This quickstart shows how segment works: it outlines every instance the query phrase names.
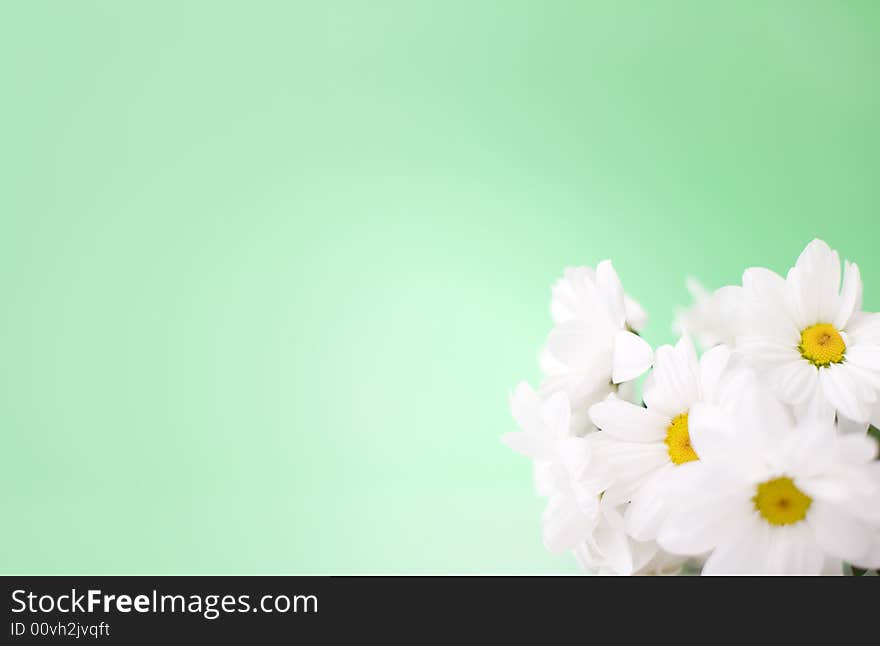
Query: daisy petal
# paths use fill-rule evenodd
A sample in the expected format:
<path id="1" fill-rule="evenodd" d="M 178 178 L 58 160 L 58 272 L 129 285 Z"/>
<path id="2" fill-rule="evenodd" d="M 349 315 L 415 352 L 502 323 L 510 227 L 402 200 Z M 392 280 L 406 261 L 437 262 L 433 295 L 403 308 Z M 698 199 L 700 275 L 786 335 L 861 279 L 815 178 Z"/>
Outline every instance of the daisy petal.
<path id="1" fill-rule="evenodd" d="M 624 290 L 618 275 L 615 270 L 610 260 L 606 260 L 599 263 L 596 269 L 596 283 L 603 295 L 611 319 L 614 326 L 620 328 L 624 327 L 626 318 L 624 299 Z"/>
<path id="2" fill-rule="evenodd" d="M 880 371 L 880 345 L 857 344 L 848 348 L 846 352 L 846 361 L 863 368 L 872 371 Z"/>
<path id="3" fill-rule="evenodd" d="M 671 470 L 678 468 L 671 463 L 662 468 L 648 481 L 641 487 L 637 495 L 628 507 L 625 514 L 626 532 L 638 541 L 652 541 L 656 538 L 664 517 L 665 506 L 664 485 L 665 479 L 671 475 Z"/>
<path id="4" fill-rule="evenodd" d="M 798 359 L 786 363 L 775 370 L 772 378 L 777 385 L 779 395 L 786 403 L 797 404 L 814 395 L 818 378 L 818 369 L 803 359 Z"/>
<path id="5" fill-rule="evenodd" d="M 602 317 L 606 315 L 602 297 L 595 283 L 595 271 L 589 267 L 568 267 L 565 271 L 563 277 L 556 282 L 552 290 L 551 313 L 553 321 L 557 324 L 577 318 L 589 319 L 592 313 L 601 311 Z"/>
<path id="6" fill-rule="evenodd" d="M 770 531 L 767 552 L 765 556 L 765 573 L 779 575 L 817 575 L 821 573 L 825 562 L 825 555 L 809 528 L 803 523 L 792 526 Z"/>
<path id="7" fill-rule="evenodd" d="M 846 561 L 853 562 L 865 557 L 871 547 L 869 531 L 866 526 L 841 510 L 836 506 L 820 500 L 814 500 L 808 513 L 806 521 L 812 530 L 818 543 L 825 551 Z"/>
<path id="8" fill-rule="evenodd" d="M 584 437 L 568 437 L 558 442 L 556 446 L 558 459 L 574 480 L 578 481 L 582 481 L 586 478 L 591 461 L 592 452 L 590 443 Z"/>
<path id="9" fill-rule="evenodd" d="M 771 270 L 760 267 L 753 267 L 745 270 L 743 277 L 743 288 L 747 291 L 754 297 L 760 300 L 774 302 L 781 302 L 785 292 L 785 279 Z"/>
<path id="10" fill-rule="evenodd" d="M 837 421 L 839 432 L 840 430 L 841 435 L 848 435 L 852 434 L 857 436 L 864 435 L 868 429 L 868 422 L 856 422 L 847 418 L 842 415 L 838 415 Z"/>
<path id="11" fill-rule="evenodd" d="M 568 485 L 569 475 L 557 463 L 544 460 L 538 460 L 533 462 L 533 485 L 538 496 L 543 497 L 550 497 L 559 493 L 562 489 Z"/>
<path id="12" fill-rule="evenodd" d="M 594 534 L 594 542 L 597 549 L 614 572 L 621 575 L 630 575 L 633 571 L 633 562 L 628 539 L 623 530 L 610 527 L 600 527 Z"/>
<path id="13" fill-rule="evenodd" d="M 699 363 L 695 346 L 689 334 L 685 333 L 680 338 L 675 347 L 676 352 L 692 374 L 697 374 L 699 367 Z"/>
<path id="14" fill-rule="evenodd" d="M 807 245 L 798 259 L 796 265 L 789 274 L 788 283 L 794 288 L 797 304 L 804 321 L 805 326 L 820 322 L 832 320 L 837 313 L 838 291 L 840 287 L 840 260 L 837 252 L 832 250 L 823 240 L 815 239 Z"/>
<path id="15" fill-rule="evenodd" d="M 634 379 L 648 370 L 653 362 L 653 352 L 650 345 L 642 338 L 631 332 L 623 330 L 617 333 L 614 339 L 612 380 L 616 384 Z"/>
<path id="16" fill-rule="evenodd" d="M 880 313 L 861 312 L 857 311 L 852 316 L 846 328 L 847 333 L 856 341 L 860 343 L 866 343 L 872 345 L 876 345 L 880 344 Z"/>
<path id="17" fill-rule="evenodd" d="M 867 421 L 870 415 L 870 409 L 858 396 L 859 390 L 857 384 L 843 364 L 835 364 L 819 371 L 819 383 L 823 393 L 830 404 L 840 413 L 854 421 Z"/>
<path id="18" fill-rule="evenodd" d="M 600 429 L 616 439 L 627 442 L 657 442 L 663 440 L 670 420 L 665 417 L 650 410 L 619 399 L 610 399 L 594 405 L 590 408 L 590 417 L 595 425 Z"/>
<path id="19" fill-rule="evenodd" d="M 816 393 L 812 398 L 809 398 L 802 404 L 793 408 L 793 412 L 798 421 L 818 421 L 823 423 L 834 424 L 836 412 L 834 407 L 827 399 L 822 392 L 820 388 L 817 388 Z"/>
<path id="20" fill-rule="evenodd" d="M 553 444 L 547 436 L 540 435 L 526 432 L 513 432 L 502 435 L 502 441 L 507 447 L 516 452 L 536 460 L 551 460 L 555 458 L 555 454 Z"/>
<path id="21" fill-rule="evenodd" d="M 692 504 L 672 510 L 668 518 L 662 523 L 658 533 L 657 540 L 661 547 L 671 553 L 690 556 L 698 556 L 707 552 L 722 543 L 732 533 L 736 533 L 750 516 L 750 509 L 735 493 L 717 497 L 711 496 L 702 500 L 697 504 Z"/>
<path id="22" fill-rule="evenodd" d="M 557 325 L 550 333 L 547 340 L 546 350 L 555 359 L 569 367 L 578 368 L 586 368 L 597 362 L 596 357 L 601 350 L 602 343 L 597 343 L 598 339 L 604 339 L 604 331 L 594 322 L 588 322 L 577 318 Z"/>
<path id="23" fill-rule="evenodd" d="M 880 569 L 880 531 L 876 531 L 871 538 L 871 544 L 870 548 L 865 556 L 858 559 L 853 559 L 852 564 L 863 569 Z"/>
<path id="24" fill-rule="evenodd" d="M 520 382 L 510 396 L 509 401 L 511 412 L 518 425 L 524 430 L 536 433 L 542 431 L 544 427 L 542 416 L 542 403 L 537 394 L 527 382 Z"/>
<path id="25" fill-rule="evenodd" d="M 567 395 L 563 392 L 557 392 L 550 396 L 548 400 L 543 404 L 542 411 L 542 416 L 545 426 L 550 433 L 552 437 L 563 437 L 569 434 L 571 415 L 571 409 Z"/>
<path id="26" fill-rule="evenodd" d="M 681 349 L 667 345 L 658 348 L 653 376 L 654 380 L 653 385 L 659 392 L 653 394 L 654 397 L 661 396 L 669 406 L 680 413 L 687 411 L 698 398 L 699 392 L 697 377 L 698 366 L 695 355 L 689 356 L 694 347 L 685 345 Z"/>
<path id="27" fill-rule="evenodd" d="M 711 404 L 699 403 L 693 407 L 689 414 L 688 422 L 690 441 L 692 446 L 701 460 L 723 460 L 729 457 L 731 450 L 737 447 L 737 427 L 734 418 L 724 410 Z"/>
<path id="28" fill-rule="evenodd" d="M 869 464 L 877 459 L 877 441 L 865 432 L 863 427 L 860 433 L 850 433 L 839 437 L 837 443 L 837 448 L 842 459 L 850 464 Z"/>
<path id="29" fill-rule="evenodd" d="M 701 397 L 705 400 L 713 399 L 718 382 L 727 367 L 730 360 L 731 354 L 730 350 L 727 346 L 719 345 L 704 353 L 700 359 L 699 380 L 701 393 Z"/>
<path id="30" fill-rule="evenodd" d="M 624 295 L 624 303 L 626 315 L 626 321 L 630 328 L 639 333 L 647 324 L 648 319 L 647 314 L 641 305 L 629 296 Z"/>
<path id="31" fill-rule="evenodd" d="M 589 534 L 593 526 L 592 520 L 585 515 L 575 501 L 573 497 L 561 494 L 551 497 L 543 516 L 543 536 L 545 547 L 551 552 L 557 554 L 564 553 L 573 549 Z"/>
<path id="32" fill-rule="evenodd" d="M 810 497 L 815 500 L 821 499 L 826 502 L 837 503 L 844 503 L 852 497 L 852 491 L 848 484 L 844 479 L 837 477 L 827 477 L 822 475 L 797 479 L 797 486 Z"/>
<path id="33" fill-rule="evenodd" d="M 655 365 L 655 371 L 650 372 L 643 385 L 642 390 L 642 398 L 648 408 L 671 419 L 685 410 L 680 403 L 666 396 L 665 390 L 657 386 L 655 374 L 656 372 L 656 363 Z"/>
<path id="34" fill-rule="evenodd" d="M 837 311 L 833 320 L 833 325 L 839 330 L 844 329 L 849 321 L 854 312 L 861 308 L 862 294 L 863 287 L 858 266 L 854 263 L 845 262 L 845 267 L 843 283 L 839 299 L 839 303 Z"/>
<path id="35" fill-rule="evenodd" d="M 726 535 L 723 542 L 711 554 L 703 567 L 702 574 L 709 575 L 762 574 L 766 569 L 765 561 L 770 541 L 770 527 L 752 516 L 745 519 L 737 529 Z"/>
<path id="36" fill-rule="evenodd" d="M 737 352 L 748 356 L 752 362 L 758 365 L 766 365 L 770 366 L 803 358 L 797 348 L 796 334 L 784 342 L 773 338 L 769 339 L 757 336 L 742 336 L 737 338 L 736 345 Z"/>

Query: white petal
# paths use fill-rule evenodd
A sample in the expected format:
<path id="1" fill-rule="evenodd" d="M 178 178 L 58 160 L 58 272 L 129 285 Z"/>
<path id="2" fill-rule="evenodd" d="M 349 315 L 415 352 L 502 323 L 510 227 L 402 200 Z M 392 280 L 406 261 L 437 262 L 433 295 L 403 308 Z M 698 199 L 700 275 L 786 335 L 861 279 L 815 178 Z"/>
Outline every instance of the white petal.
<path id="1" fill-rule="evenodd" d="M 880 345 L 880 313 L 855 312 L 846 327 L 846 332 L 851 336 L 854 341 L 871 345 Z"/>
<path id="2" fill-rule="evenodd" d="M 599 263 L 596 269 L 596 281 L 598 286 L 604 297 L 605 302 L 612 321 L 616 328 L 624 328 L 626 318 L 624 300 L 624 291 L 620 280 L 610 260 L 606 260 Z"/>
<path id="3" fill-rule="evenodd" d="M 736 345 L 737 353 L 748 358 L 752 365 L 761 366 L 770 366 L 803 358 L 797 348 L 797 339 L 800 337 L 796 334 L 785 340 L 780 340 L 754 336 L 742 336 L 737 338 Z"/>
<path id="4" fill-rule="evenodd" d="M 691 409 L 688 419 L 688 427 L 691 445 L 701 460 L 719 461 L 727 459 L 733 450 L 737 450 L 739 444 L 737 440 L 738 426 L 735 418 L 728 412 L 717 406 L 704 403 L 698 403 Z"/>
<path id="5" fill-rule="evenodd" d="M 574 480 L 582 481 L 586 479 L 591 462 L 592 452 L 591 444 L 585 438 L 579 437 L 569 437 L 557 442 L 556 449 L 557 458 Z"/>
<path id="6" fill-rule="evenodd" d="M 836 459 L 838 440 L 835 425 L 823 420 L 807 420 L 798 424 L 793 432 L 781 434 L 774 452 L 780 454 L 786 467 L 798 468 L 796 476 L 807 476 L 827 472 L 827 467 L 831 461 Z"/>
<path id="7" fill-rule="evenodd" d="M 628 501 L 632 494 L 651 473 L 669 462 L 668 450 L 664 443 L 641 443 L 621 442 L 605 436 L 604 431 L 588 437 L 593 446 L 593 456 L 591 474 L 605 490 L 603 500 L 613 500 L 615 504 Z"/>
<path id="8" fill-rule="evenodd" d="M 626 316 L 626 322 L 631 329 L 638 332 L 644 329 L 647 324 L 648 318 L 647 314 L 640 304 L 629 296 L 624 295 L 624 300 Z"/>
<path id="9" fill-rule="evenodd" d="M 743 523 L 724 538 L 723 542 L 714 550 L 707 560 L 702 571 L 702 575 L 718 575 L 759 574 L 765 572 L 765 561 L 770 540 L 770 528 L 768 524 L 757 520 L 754 515 L 745 519 Z"/>
<path id="10" fill-rule="evenodd" d="M 757 388 L 750 392 L 752 397 L 749 408 L 740 416 L 743 421 L 752 425 L 755 429 L 759 429 L 763 424 L 764 428 L 761 434 L 765 440 L 772 438 L 779 439 L 785 436 L 794 426 L 794 419 L 791 413 L 791 408 L 785 405 L 776 397 L 772 396 L 765 389 Z M 744 398 L 739 401 L 746 401 Z"/>
<path id="11" fill-rule="evenodd" d="M 798 523 L 790 526 L 771 528 L 765 557 L 763 573 L 778 575 L 819 575 L 822 571 L 825 561 L 825 555 L 806 523 Z"/>
<path id="12" fill-rule="evenodd" d="M 664 558 L 664 555 L 659 555 L 659 547 L 655 541 L 648 541 L 644 542 L 634 540 L 630 542 L 630 550 L 632 554 L 633 568 L 633 573 L 650 573 L 659 572 L 664 569 L 665 561 L 673 559 L 670 557 Z M 656 556 L 660 562 L 662 558 L 663 563 L 654 564 L 652 561 Z"/>
<path id="13" fill-rule="evenodd" d="M 838 447 L 841 459 L 850 464 L 863 465 L 872 463 L 878 456 L 878 442 L 863 432 L 842 436 L 838 438 Z M 878 477 L 878 486 L 880 486 L 880 477 Z"/>
<path id="14" fill-rule="evenodd" d="M 834 424 L 836 412 L 834 406 L 830 404 L 823 391 L 818 385 L 818 378 L 817 380 L 817 387 L 814 395 L 800 405 L 793 408 L 794 414 L 798 421 L 802 421 L 806 420 Z"/>
<path id="15" fill-rule="evenodd" d="M 844 364 L 834 364 L 819 371 L 819 382 L 823 393 L 830 404 L 840 413 L 854 421 L 867 421 L 871 410 L 867 403 L 861 400 L 859 396 L 860 392 L 859 386 L 849 373 Z"/>
<path id="16" fill-rule="evenodd" d="M 533 485 L 538 496 L 547 497 L 560 493 L 567 484 L 567 474 L 564 474 L 562 478 L 559 477 L 560 468 L 558 464 L 545 460 L 538 460 L 533 463 Z"/>
<path id="17" fill-rule="evenodd" d="M 788 288 L 785 279 L 770 270 L 758 267 L 746 269 L 743 276 L 744 293 L 742 299 L 742 305 L 752 313 L 742 321 L 744 328 L 741 332 L 758 325 L 762 332 L 761 336 L 769 336 L 776 341 L 784 341 L 797 337 L 802 326 L 794 320 L 794 314 L 790 309 Z"/>
<path id="18" fill-rule="evenodd" d="M 734 337 L 741 332 L 745 310 L 745 299 L 743 287 L 736 285 L 729 285 L 717 289 L 712 295 L 713 303 L 722 324 L 727 331 L 727 336 Z"/>
<path id="19" fill-rule="evenodd" d="M 594 405 L 590 408 L 590 416 L 594 424 L 600 429 L 606 432 L 611 436 L 625 442 L 655 442 L 663 440 L 670 421 L 669 419 L 648 409 L 617 399 L 610 399 Z"/>
<path id="20" fill-rule="evenodd" d="M 853 559 L 852 564 L 863 569 L 880 569 L 880 531 L 875 531 L 871 537 L 871 542 L 870 547 L 865 556 L 858 559 Z"/>
<path id="21" fill-rule="evenodd" d="M 812 530 L 820 546 L 831 555 L 839 557 L 846 561 L 852 562 L 865 557 L 871 547 L 869 530 L 863 524 L 841 510 L 835 505 L 819 500 L 814 500 L 808 512 L 806 521 Z"/>
<path id="22" fill-rule="evenodd" d="M 816 386 L 818 379 L 818 369 L 806 360 L 800 358 L 785 363 L 773 372 L 771 379 L 776 385 L 778 394 L 787 404 L 798 404 L 815 395 Z"/>
<path id="23" fill-rule="evenodd" d="M 697 504 L 681 506 L 676 509 L 672 509 L 658 532 L 657 540 L 661 547 L 671 553 L 690 556 L 698 556 L 711 550 L 725 541 L 727 537 L 736 532 L 749 518 L 751 513 L 747 501 L 743 501 L 742 495 L 723 492 L 716 496 L 706 496 Z"/>
<path id="24" fill-rule="evenodd" d="M 833 325 L 839 330 L 844 329 L 849 321 L 854 312 L 861 308 L 862 294 L 863 287 L 858 266 L 854 263 L 846 262 L 843 283 L 840 295 L 838 309 L 833 320 Z"/>
<path id="25" fill-rule="evenodd" d="M 653 383 L 667 403 L 679 413 L 685 412 L 698 400 L 699 393 L 696 370 L 696 358 L 692 366 L 687 348 L 683 348 L 681 352 L 669 345 L 658 347 L 653 375 Z"/>
<path id="26" fill-rule="evenodd" d="M 846 362 L 856 365 L 871 371 L 880 371 L 880 345 L 874 345 L 859 343 L 846 349 Z"/>
<path id="27" fill-rule="evenodd" d="M 849 434 L 860 435 L 864 435 L 868 429 L 868 422 L 856 422 L 847 418 L 842 415 L 838 415 L 837 422 L 840 433 L 845 435 Z"/>
<path id="28" fill-rule="evenodd" d="M 551 315 L 555 324 L 578 318 L 587 320 L 599 313 L 602 317 L 606 315 L 602 296 L 595 282 L 595 271 L 589 267 L 568 267 L 565 271 L 563 277 L 555 283 L 552 289 Z"/>
<path id="29" fill-rule="evenodd" d="M 748 441 L 743 440 L 738 443 L 738 449 L 744 450 L 750 447 L 757 448 L 763 446 L 772 438 L 776 438 L 790 431 L 793 422 L 788 407 L 784 406 L 777 398 L 771 396 L 763 382 L 753 370 L 736 369 L 730 371 L 723 381 L 716 395 L 719 407 L 736 417 L 737 433 L 740 438 L 749 437 Z"/>
<path id="30" fill-rule="evenodd" d="M 851 496 L 852 492 L 846 481 L 842 478 L 824 475 L 816 475 L 811 477 L 799 478 L 796 486 L 813 499 L 834 503 L 845 503 Z"/>
<path id="31" fill-rule="evenodd" d="M 659 470 L 643 485 L 626 510 L 625 519 L 627 533 L 638 541 L 655 541 L 666 512 L 665 480 L 673 474 L 669 473 L 678 467 L 670 463 Z"/>
<path id="32" fill-rule="evenodd" d="M 699 363 L 696 350 L 691 337 L 686 333 L 681 336 L 674 349 L 681 359 L 682 363 L 687 366 L 688 370 L 693 374 L 697 374 L 699 367 Z"/>
<path id="33" fill-rule="evenodd" d="M 617 384 L 634 379 L 644 373 L 653 364 L 653 352 L 650 345 L 643 339 L 634 333 L 624 330 L 618 332 L 614 339 L 612 381 Z"/>
<path id="34" fill-rule="evenodd" d="M 538 460 L 552 460 L 555 456 L 554 447 L 552 442 L 548 436 L 535 434 L 530 432 L 513 432 L 504 434 L 501 439 L 504 444 L 512 450 L 528 457 Z"/>
<path id="35" fill-rule="evenodd" d="M 795 289 L 804 319 L 805 326 L 817 323 L 831 321 L 837 313 L 838 292 L 840 287 L 840 260 L 837 252 L 832 250 L 823 240 L 814 239 L 802 252 L 794 269 L 790 272 L 788 281 Z"/>
<path id="36" fill-rule="evenodd" d="M 820 574 L 823 576 L 843 576 L 843 563 L 841 559 L 825 555 L 824 563 Z"/>
<path id="37" fill-rule="evenodd" d="M 601 525 L 595 532 L 593 538 L 596 549 L 600 552 L 607 564 L 617 575 L 630 575 L 633 571 L 633 563 L 629 540 L 623 530 Z"/>
<path id="38" fill-rule="evenodd" d="M 537 433 L 545 430 L 542 416 L 542 403 L 537 394 L 527 382 L 521 382 L 510 395 L 509 402 L 512 415 L 517 423 L 523 430 Z"/>
<path id="39" fill-rule="evenodd" d="M 786 287 L 784 278 L 772 271 L 768 269 L 760 267 L 753 267 L 745 270 L 743 277 L 743 288 L 750 293 L 750 295 L 760 300 L 773 302 L 774 301 L 779 301 L 783 298 Z"/>
<path id="40" fill-rule="evenodd" d="M 558 495 L 551 498 L 543 515 L 543 535 L 545 547 L 552 553 L 563 553 L 573 549 L 592 531 L 594 520 L 585 515 L 572 497 L 565 495 Z"/>
<path id="41" fill-rule="evenodd" d="M 627 382 L 618 385 L 616 394 L 619 399 L 633 403 L 639 403 L 639 399 L 637 389 L 637 384 L 635 380 Z"/>
<path id="42" fill-rule="evenodd" d="M 573 551 L 574 556 L 578 564 L 582 570 L 589 574 L 597 574 L 598 564 L 599 558 L 593 552 L 590 546 L 586 543 L 579 543 Z"/>
<path id="43" fill-rule="evenodd" d="M 718 382 L 728 365 L 731 355 L 730 349 L 724 345 L 719 345 L 705 352 L 700 359 L 699 380 L 700 384 L 700 397 L 705 400 L 711 400 L 714 396 Z"/>
<path id="44" fill-rule="evenodd" d="M 596 401 L 602 400 L 613 390 L 613 386 L 610 382 L 610 374 L 600 375 L 575 371 L 567 371 L 565 375 L 549 376 L 542 381 L 539 393 L 540 397 L 547 398 L 557 392 L 565 392 L 569 397 L 573 413 L 581 417 L 586 411 L 586 407 Z"/>
<path id="45" fill-rule="evenodd" d="M 542 417 L 545 427 L 551 436 L 555 438 L 565 437 L 569 434 L 571 417 L 571 411 L 568 396 L 562 392 L 552 394 L 542 406 Z"/>
<path id="46" fill-rule="evenodd" d="M 570 368 L 581 369 L 589 368 L 596 364 L 603 351 L 608 353 L 612 339 L 595 321 L 589 322 L 577 319 L 558 324 L 548 336 L 546 349 L 554 358 Z"/>
<path id="47" fill-rule="evenodd" d="M 642 388 L 642 398 L 648 408 L 671 419 L 685 411 L 687 407 L 682 407 L 681 403 L 671 399 L 667 396 L 665 391 L 657 386 L 655 375 L 657 371 L 652 371 L 646 378 Z"/>
<path id="48" fill-rule="evenodd" d="M 851 375 L 860 385 L 864 391 L 864 398 L 866 402 L 873 400 L 876 401 L 880 392 L 880 370 L 872 370 L 861 366 L 851 361 L 848 361 L 844 364 Z"/>

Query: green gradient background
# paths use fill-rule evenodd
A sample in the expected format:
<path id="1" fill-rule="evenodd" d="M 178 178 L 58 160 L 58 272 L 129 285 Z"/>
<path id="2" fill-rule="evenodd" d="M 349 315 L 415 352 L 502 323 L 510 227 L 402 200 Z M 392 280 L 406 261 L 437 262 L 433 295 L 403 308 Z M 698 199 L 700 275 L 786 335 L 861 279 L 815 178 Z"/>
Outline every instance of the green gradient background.
<path id="1" fill-rule="evenodd" d="M 878 241 L 880 194 L 880 8 L 873 2 L 602 3 L 570 2 L 59 2 L 7 2 L 0 12 L 0 294 L 0 405 L 3 530 L 0 569 L 2 573 L 325 573 L 574 572 L 573 560 L 544 552 L 528 462 L 503 448 L 498 437 L 512 428 L 506 393 L 521 378 L 537 379 L 536 354 L 549 328 L 549 286 L 565 265 L 613 258 L 626 286 L 652 314 L 648 340 L 668 343 L 673 305 L 687 303 L 683 278 L 693 272 L 711 287 L 734 281 L 750 263 L 785 270 L 808 240 L 820 235 L 862 266 L 868 309 L 880 308 Z"/>

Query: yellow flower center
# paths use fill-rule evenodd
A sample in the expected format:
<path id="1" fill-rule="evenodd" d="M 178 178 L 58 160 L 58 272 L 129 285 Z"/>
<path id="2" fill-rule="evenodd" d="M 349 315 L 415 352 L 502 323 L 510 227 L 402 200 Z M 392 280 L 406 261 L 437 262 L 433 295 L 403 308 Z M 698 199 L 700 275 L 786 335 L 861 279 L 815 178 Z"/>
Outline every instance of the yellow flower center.
<path id="1" fill-rule="evenodd" d="M 832 324 L 820 323 L 809 327 L 803 330 L 798 348 L 805 359 L 817 367 L 827 367 L 834 363 L 843 363 L 846 346 L 839 332 Z"/>
<path id="2" fill-rule="evenodd" d="M 770 524 L 779 526 L 793 524 L 803 520 L 812 503 L 812 499 L 797 488 L 790 477 L 780 477 L 762 483 L 757 486 L 757 493 L 752 499 L 760 515 Z"/>
<path id="3" fill-rule="evenodd" d="M 688 427 L 688 413 L 686 412 L 675 417 L 667 429 L 665 441 L 668 448 L 668 453 L 671 460 L 674 464 L 678 465 L 700 459 L 691 445 Z"/>

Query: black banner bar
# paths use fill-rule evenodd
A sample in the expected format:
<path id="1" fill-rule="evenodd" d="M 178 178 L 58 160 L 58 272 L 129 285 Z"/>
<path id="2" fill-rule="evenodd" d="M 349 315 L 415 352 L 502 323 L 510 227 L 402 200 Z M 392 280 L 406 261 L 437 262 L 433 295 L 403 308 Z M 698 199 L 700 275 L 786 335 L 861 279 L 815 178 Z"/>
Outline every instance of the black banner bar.
<path id="1" fill-rule="evenodd" d="M 680 630 L 710 621 L 722 621 L 727 630 L 747 627 L 752 619 L 761 618 L 760 634 L 765 637 L 778 625 L 784 636 L 801 626 L 815 628 L 819 619 L 846 623 L 847 617 L 870 616 L 877 597 L 877 578 L 706 578 L 690 577 L 643 579 L 588 577 L 185 577 L 5 577 L 7 620 L 4 643 L 76 642 L 117 643 L 205 643 L 209 640 L 237 643 L 287 643 L 301 638 L 342 639 L 354 632 L 363 636 L 407 635 L 414 639 L 426 634 L 459 638 L 479 627 L 501 635 L 527 628 L 566 633 L 565 641 L 590 641 L 611 630 L 632 637 L 633 631 L 658 629 Z"/>

